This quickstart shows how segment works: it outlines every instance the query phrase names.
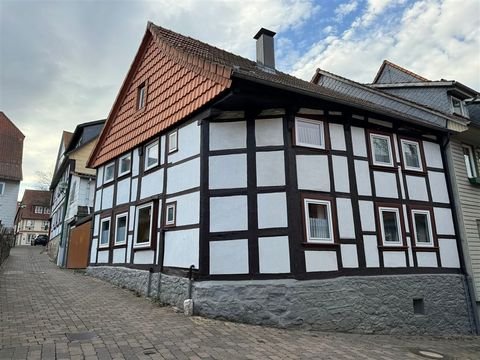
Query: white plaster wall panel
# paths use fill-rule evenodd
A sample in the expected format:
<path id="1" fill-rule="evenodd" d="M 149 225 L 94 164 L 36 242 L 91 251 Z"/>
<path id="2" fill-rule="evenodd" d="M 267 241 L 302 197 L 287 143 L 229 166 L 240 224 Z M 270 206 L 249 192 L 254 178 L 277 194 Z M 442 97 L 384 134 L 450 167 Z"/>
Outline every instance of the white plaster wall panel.
<path id="1" fill-rule="evenodd" d="M 129 213 L 129 231 L 133 231 L 134 230 L 135 222 L 135 206 L 130 206 Z"/>
<path id="2" fill-rule="evenodd" d="M 181 164 L 168 168 L 167 175 L 168 180 L 167 183 L 167 193 L 170 194 L 193 188 L 200 186 L 200 158 L 196 158 Z"/>
<path id="3" fill-rule="evenodd" d="M 403 179 L 401 168 L 399 166 L 398 171 L 398 177 L 400 185 L 400 190 L 401 198 L 404 199 L 406 198 L 405 187 L 405 185 Z"/>
<path id="4" fill-rule="evenodd" d="M 209 188 L 212 189 L 239 188 L 243 188 L 247 187 L 247 158 L 246 154 L 231 154 L 233 155 L 210 156 L 209 159 Z"/>
<path id="5" fill-rule="evenodd" d="M 437 257 L 436 253 L 432 252 L 417 252 L 416 254 L 418 267 L 438 267 Z"/>
<path id="6" fill-rule="evenodd" d="M 270 152 L 256 152 L 256 166 L 257 182 L 257 186 L 281 186 L 285 185 L 285 172 L 284 151 L 272 151 Z M 239 170 L 235 173 L 238 174 Z"/>
<path id="7" fill-rule="evenodd" d="M 214 197 L 210 198 L 210 232 L 233 231 L 248 230 L 247 196 L 242 195 L 240 196 Z"/>
<path id="8" fill-rule="evenodd" d="M 354 244 L 341 244 L 341 250 L 342 264 L 344 268 L 358 268 L 358 263 L 357 246 Z"/>
<path id="9" fill-rule="evenodd" d="M 233 122 L 211 122 L 209 126 L 209 146 L 210 150 L 218 150 L 229 149 L 246 148 L 246 121 L 235 121 Z"/>
<path id="10" fill-rule="evenodd" d="M 141 182 L 140 195 L 140 199 L 142 199 L 155 195 L 161 194 L 163 190 L 163 173 L 164 169 L 160 169 L 142 177 Z"/>
<path id="11" fill-rule="evenodd" d="M 102 251 L 98 251 L 98 254 L 97 263 L 108 263 L 109 253 L 109 251 L 108 250 L 104 250 Z"/>
<path id="12" fill-rule="evenodd" d="M 383 253 L 384 267 L 406 267 L 406 257 L 404 252 L 400 251 L 384 251 Z"/>
<path id="13" fill-rule="evenodd" d="M 326 191 L 331 191 L 330 182 L 328 161 L 328 157 L 324 155 L 296 155 L 298 188 L 303 190 Z"/>
<path id="14" fill-rule="evenodd" d="M 164 265 L 183 268 L 188 268 L 193 264 L 197 270 L 199 266 L 199 229 L 188 229 L 190 230 L 169 231 L 165 232 L 165 248 Z"/>
<path id="15" fill-rule="evenodd" d="M 138 148 L 135 148 L 132 153 L 132 176 L 137 176 L 139 173 L 139 152 Z"/>
<path id="16" fill-rule="evenodd" d="M 362 231 L 376 231 L 375 215 L 374 210 L 374 205 L 372 201 L 368 201 L 360 200 L 359 203 L 360 218 L 361 222 Z"/>
<path id="17" fill-rule="evenodd" d="M 210 241 L 210 274 L 243 274 L 248 273 L 249 264 L 248 261 L 248 239 L 241 239 L 239 240 L 215 241 Z"/>
<path id="18" fill-rule="evenodd" d="M 125 263 L 125 255 L 126 249 L 124 248 L 120 248 L 118 249 L 114 249 L 113 252 L 113 256 L 112 263 Z"/>
<path id="19" fill-rule="evenodd" d="M 113 204 L 113 197 L 114 187 L 112 184 L 111 186 L 104 188 L 103 189 L 102 194 L 102 198 L 101 209 L 103 210 L 112 208 Z"/>
<path id="20" fill-rule="evenodd" d="M 354 163 L 358 194 L 361 195 L 371 196 L 372 192 L 370 178 L 369 165 L 368 161 L 359 160 L 355 160 Z"/>
<path id="21" fill-rule="evenodd" d="M 366 264 L 366 267 L 379 267 L 380 265 L 379 261 L 379 257 L 377 237 L 374 235 L 366 235 L 363 237 L 364 243 L 364 248 Z"/>
<path id="22" fill-rule="evenodd" d="M 132 202 L 137 200 L 138 184 L 138 178 L 134 178 L 136 179 L 132 179 L 131 188 L 130 201 Z"/>
<path id="23" fill-rule="evenodd" d="M 199 154 L 200 150 L 200 127 L 197 121 L 191 123 L 178 129 L 178 134 L 177 132 L 178 140 L 178 151 L 168 155 L 168 162 L 176 162 L 195 155 Z"/>
<path id="24" fill-rule="evenodd" d="M 103 166 L 99 166 L 101 167 L 97 168 L 96 177 L 96 184 L 97 188 L 103 185 L 103 178 L 104 168 Z"/>
<path id="25" fill-rule="evenodd" d="M 98 211 L 102 208 L 101 207 L 102 191 L 101 189 L 96 191 L 95 198 L 94 211 Z"/>
<path id="26" fill-rule="evenodd" d="M 160 228 L 161 228 L 161 217 L 163 209 L 162 206 L 162 202 L 163 201 L 159 200 L 158 210 L 157 227 Z M 167 201 L 169 201 L 168 199 Z"/>
<path id="27" fill-rule="evenodd" d="M 176 226 L 190 225 L 199 223 L 200 201 L 200 192 L 195 192 L 184 195 L 172 198 L 167 199 L 166 203 L 177 201 L 176 210 Z"/>
<path id="28" fill-rule="evenodd" d="M 429 181 L 431 189 L 432 199 L 433 202 L 446 203 L 450 203 L 449 199 L 447 186 L 444 172 L 435 172 L 429 171 L 428 173 Z"/>
<path id="29" fill-rule="evenodd" d="M 377 197 L 398 198 L 398 192 L 395 173 L 391 173 L 380 171 L 374 171 L 374 178 L 376 194 Z"/>
<path id="30" fill-rule="evenodd" d="M 141 251 L 136 251 L 134 254 L 134 264 L 154 264 L 154 251 L 152 250 L 143 250 Z"/>
<path id="31" fill-rule="evenodd" d="M 355 231 L 352 206 L 351 200 L 347 198 L 337 198 L 336 202 L 337 206 L 337 218 L 339 233 L 340 238 L 344 238 L 355 239 Z"/>
<path id="32" fill-rule="evenodd" d="M 440 254 L 440 258 L 442 267 L 449 268 L 460 268 L 460 264 L 459 257 L 456 240 L 454 239 L 438 239 Z"/>
<path id="33" fill-rule="evenodd" d="M 279 236 L 277 237 L 261 237 L 258 239 L 259 253 L 259 265 L 260 273 L 290 273 L 290 265 L 289 244 L 287 236 Z"/>
<path id="34" fill-rule="evenodd" d="M 337 255 L 335 251 L 305 251 L 305 258 L 306 270 L 307 272 L 332 271 L 337 271 L 338 269 L 337 259 Z"/>
<path id="35" fill-rule="evenodd" d="M 441 150 L 439 144 L 434 143 L 427 141 L 423 141 L 423 146 L 427 167 L 439 168 L 443 168 L 443 163 L 441 154 Z"/>
<path id="36" fill-rule="evenodd" d="M 131 248 L 133 240 L 133 236 L 132 235 L 128 235 L 127 238 L 127 253 L 126 262 L 129 263 L 130 263 L 131 259 Z"/>
<path id="37" fill-rule="evenodd" d="M 332 156 L 332 160 L 334 176 L 334 184 L 336 192 L 350 192 L 349 177 L 348 165 L 347 158 L 343 156 Z"/>
<path id="38" fill-rule="evenodd" d="M 99 234 L 100 215 L 95 215 L 94 217 L 94 221 L 93 236 L 98 236 Z"/>
<path id="39" fill-rule="evenodd" d="M 255 132 L 256 146 L 280 146 L 284 144 L 283 133 L 283 118 L 273 118 L 271 119 L 257 119 L 255 122 Z"/>
<path id="40" fill-rule="evenodd" d="M 451 209 L 447 208 L 434 208 L 434 215 L 435 219 L 436 231 L 438 235 L 453 235 L 455 234 L 452 214 Z"/>
<path id="41" fill-rule="evenodd" d="M 330 141 L 332 149 L 335 150 L 346 151 L 345 135 L 344 130 L 344 126 L 341 124 L 330 123 L 329 125 Z"/>
<path id="42" fill-rule="evenodd" d="M 162 166 L 165 162 L 165 155 L 166 147 L 165 149 L 166 143 L 166 136 L 164 135 L 163 134 L 160 138 L 159 142 L 160 150 L 160 163 Z"/>
<path id="43" fill-rule="evenodd" d="M 406 239 L 407 244 L 408 248 L 407 250 L 409 262 L 410 267 L 412 267 L 414 266 L 413 255 L 412 247 L 411 238 L 407 236 Z"/>
<path id="44" fill-rule="evenodd" d="M 407 187 L 408 191 L 409 199 L 414 200 L 424 201 L 428 201 L 428 195 L 426 181 L 424 177 L 414 176 L 406 176 Z"/>
<path id="45" fill-rule="evenodd" d="M 258 194 L 257 202 L 258 216 L 258 229 L 286 227 L 288 226 L 288 222 L 286 198 L 286 193 L 265 193 L 263 194 Z"/>
<path id="46" fill-rule="evenodd" d="M 116 205 L 127 203 L 130 201 L 130 178 L 127 178 L 117 183 Z"/>
<path id="47" fill-rule="evenodd" d="M 98 239 L 95 237 L 93 237 L 92 240 L 90 252 L 90 263 L 96 263 L 97 261 L 97 253 Z"/>
<path id="48" fill-rule="evenodd" d="M 353 152 L 355 156 L 362 156 L 366 157 L 367 155 L 367 149 L 366 145 L 365 132 L 363 128 L 355 127 L 351 127 L 352 142 L 353 148 Z"/>

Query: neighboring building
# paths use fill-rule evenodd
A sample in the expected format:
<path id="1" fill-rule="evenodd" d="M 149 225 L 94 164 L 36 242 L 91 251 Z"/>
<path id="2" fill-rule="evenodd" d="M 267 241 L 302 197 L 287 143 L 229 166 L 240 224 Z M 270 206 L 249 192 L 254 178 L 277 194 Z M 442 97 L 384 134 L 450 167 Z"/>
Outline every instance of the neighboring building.
<path id="1" fill-rule="evenodd" d="M 22 133 L 6 115 L 0 111 L 0 226 L 9 228 L 14 226 L 14 222 L 19 189 L 22 178 L 22 167 L 23 141 L 25 137 Z"/>
<path id="2" fill-rule="evenodd" d="M 192 293 L 195 314 L 277 326 L 306 326 L 317 329 L 361 332 L 406 333 L 470 333 L 472 316 L 449 196 L 442 145 L 449 133 L 447 123 L 465 129 L 468 121 L 387 95 L 385 104 L 355 96 L 355 88 L 348 94 L 294 78 L 274 69 L 273 32 L 263 29 L 257 35 L 257 63 L 149 23 L 140 47 L 88 163 L 97 170 L 94 217 L 89 273 L 179 306 Z M 193 268 L 196 281 L 192 284 L 186 279 Z"/>
<path id="3" fill-rule="evenodd" d="M 81 222 L 92 213 L 95 187 L 95 171 L 86 167 L 86 163 L 95 144 L 105 120 L 98 120 L 78 125 L 73 133 L 63 131 L 54 174 L 51 185 L 52 197 L 52 212 L 49 250 L 50 256 L 56 260 L 58 266 L 65 266 L 69 240 L 70 230 L 76 226 L 77 222 Z"/>
<path id="4" fill-rule="evenodd" d="M 27 189 L 24 193 L 22 200 L 19 204 L 15 220 L 15 225 L 16 245 L 31 245 L 31 242 L 39 235 L 48 235 L 49 231 L 50 205 L 51 195 L 50 191 L 34 190 Z"/>
<path id="5" fill-rule="evenodd" d="M 456 117 L 461 120 L 470 119 L 469 128 L 459 132 L 454 132 L 444 140 L 446 155 L 452 189 L 453 198 L 456 209 L 456 224 L 459 236 L 462 240 L 466 260 L 465 267 L 469 276 L 469 282 L 473 281 L 472 292 L 477 304 L 478 310 L 480 310 L 480 169 L 480 93 L 456 81 L 443 80 L 431 81 L 388 61 L 384 61 L 377 74 L 371 87 L 424 105 L 430 109 L 434 109 Z M 435 178 L 431 178 L 431 182 L 437 183 Z M 460 130 L 454 126 L 449 126 L 455 130 Z"/>

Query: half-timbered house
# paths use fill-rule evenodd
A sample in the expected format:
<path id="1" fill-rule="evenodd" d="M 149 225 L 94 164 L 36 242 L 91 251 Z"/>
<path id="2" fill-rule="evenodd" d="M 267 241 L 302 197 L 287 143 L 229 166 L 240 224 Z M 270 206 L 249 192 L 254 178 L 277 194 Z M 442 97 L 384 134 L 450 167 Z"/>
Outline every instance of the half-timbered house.
<path id="1" fill-rule="evenodd" d="M 97 170 L 97 178 L 89 273 L 178 305 L 192 297 L 196 314 L 281 326 L 307 325 L 315 328 L 346 331 L 471 333 L 471 310 L 465 288 L 463 262 L 454 225 L 442 143 L 450 130 L 446 125 L 449 121 L 464 127 L 466 122 L 400 99 L 382 104 L 292 77 L 274 68 L 273 32 L 262 28 L 257 35 L 257 62 L 249 60 L 149 23 L 144 37 L 88 163 Z M 194 282 L 185 279 L 193 273 Z"/>

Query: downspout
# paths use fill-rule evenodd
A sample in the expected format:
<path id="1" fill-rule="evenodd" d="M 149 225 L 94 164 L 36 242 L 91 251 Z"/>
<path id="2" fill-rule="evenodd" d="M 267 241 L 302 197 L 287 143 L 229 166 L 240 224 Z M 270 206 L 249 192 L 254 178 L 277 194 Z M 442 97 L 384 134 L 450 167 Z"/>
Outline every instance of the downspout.
<path id="1" fill-rule="evenodd" d="M 443 162 L 444 162 L 448 195 L 450 199 L 450 205 L 452 210 L 454 229 L 460 241 L 461 242 L 457 242 L 457 248 L 459 255 L 460 264 L 461 270 L 464 275 L 464 281 L 466 296 L 466 300 L 472 312 L 473 322 L 473 333 L 480 336 L 480 323 L 478 310 L 476 305 L 475 292 L 472 279 L 466 267 L 463 246 L 466 242 L 460 230 L 459 217 L 460 211 L 457 207 L 456 201 L 453 192 L 453 185 L 450 176 L 455 176 L 455 174 L 452 159 L 452 169 L 450 170 L 449 158 L 452 156 L 447 157 L 447 148 L 450 143 L 451 132 L 446 135 L 446 141 L 441 144 L 441 151 Z"/>
<path id="2" fill-rule="evenodd" d="M 60 247 L 64 240 L 65 224 L 66 217 L 67 215 L 69 196 L 70 192 L 71 180 L 72 174 L 71 176 L 70 169 L 69 170 L 69 177 L 68 179 L 64 203 L 64 211 L 63 215 L 61 232 L 60 237 Z M 61 267 L 64 267 L 65 262 L 66 254 L 68 250 L 67 247 L 67 242 L 65 238 L 65 247 L 63 255 L 61 262 Z"/>

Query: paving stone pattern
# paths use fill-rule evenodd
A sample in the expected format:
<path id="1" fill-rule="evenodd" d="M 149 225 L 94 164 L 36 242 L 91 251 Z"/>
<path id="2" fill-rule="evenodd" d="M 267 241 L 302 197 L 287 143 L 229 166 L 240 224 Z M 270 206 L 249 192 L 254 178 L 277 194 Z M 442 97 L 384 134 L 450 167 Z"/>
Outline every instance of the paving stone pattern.
<path id="1" fill-rule="evenodd" d="M 444 354 L 446 359 L 480 359 L 480 338 L 471 336 L 451 337 L 402 336 L 345 334 L 295 330 L 285 330 L 205 319 L 198 317 L 186 317 L 169 307 L 163 307 L 134 293 L 77 272 L 60 269 L 50 262 L 42 247 L 26 247 L 13 248 L 11 254 L 0 270 L 0 359 L 229 359 L 427 359 L 413 353 L 419 349 L 426 349 Z"/>

